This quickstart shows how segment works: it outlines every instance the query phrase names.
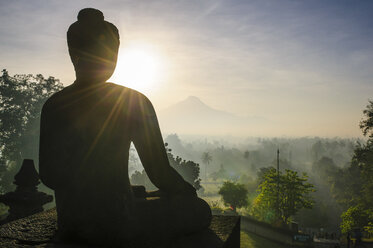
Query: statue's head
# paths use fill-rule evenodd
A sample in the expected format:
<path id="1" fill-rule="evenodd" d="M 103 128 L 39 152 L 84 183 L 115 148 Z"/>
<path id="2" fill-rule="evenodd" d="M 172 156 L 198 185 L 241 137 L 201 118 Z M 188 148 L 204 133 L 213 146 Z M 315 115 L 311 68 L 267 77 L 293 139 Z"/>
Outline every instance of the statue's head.
<path id="1" fill-rule="evenodd" d="M 111 23 L 104 20 L 104 17 L 102 12 L 96 9 L 90 8 L 85 8 L 80 11 L 78 15 L 78 20 L 69 27 L 67 34 L 67 39 L 70 57 L 75 68 L 77 79 L 89 82 L 104 82 L 110 78 L 114 71 L 117 60 L 119 45 L 119 36 L 118 29 Z"/>

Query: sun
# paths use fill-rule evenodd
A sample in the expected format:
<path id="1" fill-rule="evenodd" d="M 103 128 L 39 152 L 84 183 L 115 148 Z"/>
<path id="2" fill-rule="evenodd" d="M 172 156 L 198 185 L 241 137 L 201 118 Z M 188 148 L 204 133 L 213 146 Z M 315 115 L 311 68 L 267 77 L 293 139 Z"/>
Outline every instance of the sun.
<path id="1" fill-rule="evenodd" d="M 115 83 L 137 90 L 141 92 L 148 92 L 159 82 L 161 74 L 162 65 L 161 60 L 158 54 L 151 50 L 143 47 L 128 47 L 130 48 L 125 48 L 119 52 L 117 64 L 115 71 L 113 75 L 109 80 Z"/>

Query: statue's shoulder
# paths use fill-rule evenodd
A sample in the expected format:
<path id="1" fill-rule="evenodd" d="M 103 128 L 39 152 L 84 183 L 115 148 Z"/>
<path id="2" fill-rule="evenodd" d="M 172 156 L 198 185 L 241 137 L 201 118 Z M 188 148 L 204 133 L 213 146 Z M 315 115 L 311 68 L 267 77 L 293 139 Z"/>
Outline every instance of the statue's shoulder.
<path id="1" fill-rule="evenodd" d="M 72 86 L 68 86 L 55 93 L 47 99 L 45 103 L 43 104 L 42 113 L 47 111 L 52 108 L 61 101 L 69 90 L 69 88 Z"/>
<path id="2" fill-rule="evenodd" d="M 139 120 L 141 121 L 149 119 L 147 118 L 156 119 L 156 114 L 154 108 L 149 98 L 142 93 L 136 90 L 126 87 L 120 85 L 112 84 L 107 85 L 116 89 L 120 92 L 120 96 L 116 99 L 123 99 L 123 103 L 126 107 L 126 109 L 130 115 L 132 120 Z"/>
<path id="3" fill-rule="evenodd" d="M 107 87 L 109 87 L 109 91 L 115 92 L 118 96 L 129 101 L 130 104 L 135 107 L 139 107 L 152 106 L 151 101 L 142 93 L 136 90 L 120 85 L 112 83 L 107 83 Z"/>

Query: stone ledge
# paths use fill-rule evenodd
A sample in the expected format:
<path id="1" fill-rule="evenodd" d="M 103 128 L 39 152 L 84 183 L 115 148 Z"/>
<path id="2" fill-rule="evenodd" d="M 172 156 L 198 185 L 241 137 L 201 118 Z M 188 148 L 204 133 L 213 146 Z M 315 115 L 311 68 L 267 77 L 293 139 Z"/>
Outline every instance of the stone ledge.
<path id="1" fill-rule="evenodd" d="M 52 209 L 31 216 L 8 223 L 0 226 L 0 247 L 47 247 L 64 248 L 83 247 L 82 245 L 54 243 L 53 238 L 57 230 L 56 219 L 56 209 Z M 210 226 L 206 231 L 182 237 L 175 242 L 171 247 L 180 248 L 233 248 L 240 248 L 240 216 L 220 216 L 214 215 Z"/>

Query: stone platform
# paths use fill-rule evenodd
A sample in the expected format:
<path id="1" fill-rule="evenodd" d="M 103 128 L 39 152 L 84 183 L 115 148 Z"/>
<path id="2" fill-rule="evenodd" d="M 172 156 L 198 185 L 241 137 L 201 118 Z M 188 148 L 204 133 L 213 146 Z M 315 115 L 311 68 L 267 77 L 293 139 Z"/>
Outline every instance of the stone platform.
<path id="1" fill-rule="evenodd" d="M 0 247 L 43 247 L 64 248 L 87 247 L 85 246 L 74 244 L 64 244 L 56 242 L 53 238 L 56 232 L 57 227 L 56 222 L 56 209 L 52 209 L 31 216 L 8 223 L 0 226 Z M 176 241 L 172 246 L 174 248 L 240 248 L 240 216 L 218 216 L 214 215 L 209 229 L 203 232 L 185 236 Z"/>

